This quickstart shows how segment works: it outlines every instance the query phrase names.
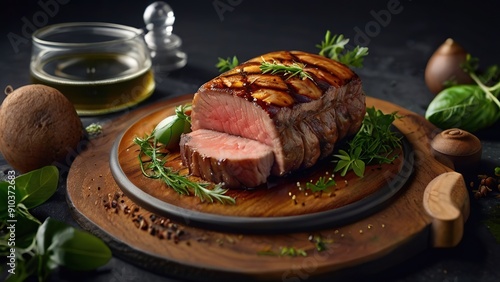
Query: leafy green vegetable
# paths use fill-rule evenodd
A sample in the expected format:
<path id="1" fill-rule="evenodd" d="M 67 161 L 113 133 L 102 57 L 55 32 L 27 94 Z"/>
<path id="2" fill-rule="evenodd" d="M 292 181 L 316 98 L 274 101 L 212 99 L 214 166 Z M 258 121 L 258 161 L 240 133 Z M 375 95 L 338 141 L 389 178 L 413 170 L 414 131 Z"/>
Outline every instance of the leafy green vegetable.
<path id="1" fill-rule="evenodd" d="M 238 57 L 234 56 L 232 58 L 228 57 L 226 59 L 218 57 L 218 62 L 216 65 L 217 69 L 222 73 L 223 72 L 228 71 L 236 67 L 239 63 Z"/>
<path id="2" fill-rule="evenodd" d="M 16 177 L 16 190 L 20 198 L 18 200 L 24 204 L 29 209 L 33 208 L 47 201 L 55 192 L 58 186 L 59 172 L 55 166 L 47 166 Z"/>
<path id="3" fill-rule="evenodd" d="M 500 94 L 500 70 L 497 65 L 489 66 L 484 73 L 478 73 L 479 64 L 477 59 L 468 54 L 465 62 L 462 67 L 470 76 L 474 80 L 475 84 L 467 85 L 458 85 L 454 84 L 443 90 L 431 101 L 426 112 L 425 117 L 433 124 L 443 129 L 455 127 L 460 128 L 467 131 L 474 132 L 492 125 L 498 121 L 500 117 L 500 101 L 497 99 Z M 491 88 L 489 84 L 494 84 Z"/>
<path id="4" fill-rule="evenodd" d="M 334 171 L 341 171 L 341 176 L 345 176 L 349 170 L 353 170 L 357 176 L 361 177 L 364 175 L 365 167 L 365 163 L 363 159 L 361 159 L 361 155 L 362 147 L 356 147 L 349 153 L 342 149 L 337 152 L 339 153 L 333 156 L 338 158 L 337 164 Z"/>
<path id="5" fill-rule="evenodd" d="M 45 281 L 53 270 L 59 266 L 63 266 L 78 270 L 89 270 L 105 264 L 111 257 L 111 251 L 100 239 L 88 233 L 81 231 L 63 223 L 47 218 L 43 224 L 36 218 L 30 214 L 28 209 L 41 205 L 55 193 L 58 185 L 59 173 L 55 166 L 48 166 L 27 173 L 0 183 L 0 200 L 9 204 L 6 210 L 3 205 L 0 206 L 0 253 L 4 257 L 13 253 L 16 257 L 15 274 L 7 277 L 6 281 L 23 281 L 33 276 L 37 276 L 39 281 Z M 10 240 L 10 227 L 15 227 L 15 241 Z M 15 188 L 15 203 L 6 199 L 13 200 L 11 191 Z"/>
<path id="6" fill-rule="evenodd" d="M 426 119 L 435 125 L 443 129 L 454 128 L 460 128 L 467 131 L 472 132 L 485 128 L 495 123 L 500 117 L 500 108 L 490 101 L 478 85 L 458 85 L 447 88 L 442 91 L 433 99 L 429 105 L 425 115 Z"/>
<path id="7" fill-rule="evenodd" d="M 325 35 L 324 39 L 321 43 L 316 45 L 320 50 L 319 55 L 338 61 L 348 66 L 353 67 L 362 67 L 364 59 L 368 54 L 368 47 L 363 47 L 357 46 L 352 50 L 347 50 L 346 47 L 350 40 L 346 38 L 341 34 L 332 35 L 330 31 L 328 30 Z"/>
<path id="8" fill-rule="evenodd" d="M 306 188 L 311 190 L 311 191 L 315 193 L 316 192 L 324 191 L 330 187 L 335 186 L 336 184 L 335 180 L 330 177 L 328 179 L 324 177 L 320 177 L 316 183 L 308 182 L 306 184 Z"/>
<path id="9" fill-rule="evenodd" d="M 263 74 L 268 73 L 272 74 L 276 74 L 280 73 L 284 75 L 284 76 L 288 76 L 287 79 L 297 75 L 302 79 L 308 79 L 312 80 L 311 75 L 304 70 L 305 66 L 304 64 L 294 62 L 290 65 L 285 65 L 274 60 L 272 63 L 266 61 L 262 58 L 260 69 Z"/>
<path id="10" fill-rule="evenodd" d="M 190 131 L 191 119 L 190 115 L 186 114 L 192 109 L 191 104 L 184 105 L 176 106 L 175 115 L 170 116 L 166 118 L 159 123 L 154 130 L 154 136 L 156 140 L 165 146 L 168 150 L 174 149 L 178 149 L 181 135 Z"/>
<path id="11" fill-rule="evenodd" d="M 353 170 L 357 176 L 362 177 L 364 174 L 366 164 L 378 163 L 379 164 L 392 162 L 398 155 L 391 156 L 395 148 L 401 147 L 401 138 L 395 132 L 391 130 L 391 125 L 396 119 L 401 118 L 397 113 L 385 114 L 381 111 L 372 107 L 366 109 L 366 114 L 363 120 L 361 128 L 353 138 L 348 143 L 348 148 L 345 150 L 340 150 L 334 155 L 336 164 L 334 171 L 341 171 L 341 175 L 345 176 L 348 171 Z"/>
<path id="12" fill-rule="evenodd" d="M 184 195 L 189 195 L 193 192 L 195 196 L 199 197 L 203 203 L 205 201 L 213 202 L 217 200 L 221 203 L 225 204 L 226 203 L 235 204 L 235 199 L 224 194 L 228 191 L 222 188 L 222 186 L 218 184 L 209 189 L 210 183 L 199 183 L 191 180 L 186 176 L 180 174 L 165 165 L 165 159 L 168 155 L 168 153 L 163 152 L 157 141 L 154 137 L 154 131 L 151 135 L 147 135 L 143 138 L 135 137 L 133 142 L 141 148 L 138 157 L 143 175 L 149 178 L 159 179 L 166 183 L 169 187 L 173 189 L 178 193 Z"/>
<path id="13" fill-rule="evenodd" d="M 8 225 L 7 221 L 16 219 L 19 223 L 16 229 L 16 238 L 23 238 L 18 241 L 20 242 L 33 235 L 40 224 L 38 220 L 29 213 L 28 209 L 38 206 L 50 198 L 54 194 L 57 189 L 58 184 L 59 172 L 55 166 L 47 166 L 24 174 L 13 178 L 8 181 L 0 182 L 0 201 L 9 205 L 0 205 L 0 238 L 7 239 L 8 233 L 4 228 Z M 0 252 L 5 251 L 4 249 L 0 248 Z"/>
<path id="14" fill-rule="evenodd" d="M 473 57 L 471 54 L 467 54 L 466 60 L 462 66 L 465 72 L 470 74 L 474 74 L 481 83 L 485 85 L 489 85 L 498 84 L 500 80 L 500 67 L 497 65 L 492 65 L 487 67 L 484 71 L 480 72 L 479 69 L 479 60 L 477 57 Z M 497 85 L 496 88 L 500 87 Z"/>
<path id="15" fill-rule="evenodd" d="M 91 234 L 74 228 L 64 223 L 48 218 L 40 227 L 36 235 L 36 245 L 37 251 L 44 259 L 48 260 L 47 264 L 51 266 L 64 266 L 70 269 L 84 271 L 91 270 L 106 264 L 111 258 L 112 254 L 109 248 L 99 239 Z"/>
<path id="16" fill-rule="evenodd" d="M 494 65 L 489 67 L 485 73 L 486 74 L 480 75 L 476 74 L 478 66 L 470 62 L 476 60 L 468 53 L 466 62 L 464 65 L 464 69 L 484 92 L 488 98 L 500 108 L 500 101 L 496 98 L 500 93 L 500 81 L 496 82 L 497 83 L 489 88 L 486 84 L 491 82 L 491 80 L 500 76 L 500 73 L 498 69 L 498 66 Z"/>

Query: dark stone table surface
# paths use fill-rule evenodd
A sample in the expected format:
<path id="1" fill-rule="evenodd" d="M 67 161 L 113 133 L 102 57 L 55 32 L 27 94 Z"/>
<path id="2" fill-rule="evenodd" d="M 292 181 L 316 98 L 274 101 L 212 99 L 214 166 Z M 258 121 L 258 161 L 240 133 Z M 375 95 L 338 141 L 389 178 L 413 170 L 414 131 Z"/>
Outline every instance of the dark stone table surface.
<path id="1" fill-rule="evenodd" d="M 166 75 L 157 75 L 155 92 L 152 97 L 138 107 L 186 93 L 194 93 L 201 84 L 217 75 L 216 58 L 237 55 L 242 61 L 274 50 L 300 50 L 317 53 L 316 45 L 322 40 L 326 30 L 343 34 L 357 44 L 369 47 L 370 53 L 363 68 L 355 70 L 361 78 L 367 95 L 386 100 L 423 115 L 433 96 L 424 83 L 424 68 L 433 51 L 448 38 L 453 38 L 485 66 L 500 63 L 499 25 L 496 1 L 435 1 L 403 0 L 363 1 L 292 1 L 226 0 L 187 1 L 173 0 L 168 2 L 174 10 L 176 18 L 173 32 L 183 39 L 183 50 L 188 54 L 188 62 L 185 68 Z M 146 6 L 154 1 L 81 0 L 43 0 L 37 1 L 7 0 L 2 2 L 0 33 L 0 88 L 11 84 L 14 88 L 30 83 L 29 66 L 31 47 L 30 38 L 33 28 L 61 22 L 78 21 L 96 21 L 120 23 L 140 28 L 144 26 L 142 14 Z M 464 237 L 458 246 L 448 249 L 429 249 L 374 276 L 366 277 L 366 281 L 500 281 L 500 244 L 483 220 L 491 218 L 500 201 L 492 197 L 476 200 L 471 194 L 471 216 L 466 224 Z M 90 273 L 56 272 L 52 281 L 178 281 L 170 277 L 162 277 L 114 257 L 104 268 Z M 467 183 L 477 180 L 477 173 L 491 173 L 495 166 L 500 166 L 500 123 L 476 133 L 483 143 L 483 155 L 481 163 L 475 170 L 463 172 Z M 34 210 L 34 214 L 41 219 L 49 216 L 76 225 L 70 214 L 65 198 L 65 192 L 63 184 L 51 200 Z M 106 122 L 124 114 L 128 110 L 104 116 L 81 118 L 85 125 L 95 122 Z M 10 166 L 0 158 L 1 171 L 6 171 Z"/>

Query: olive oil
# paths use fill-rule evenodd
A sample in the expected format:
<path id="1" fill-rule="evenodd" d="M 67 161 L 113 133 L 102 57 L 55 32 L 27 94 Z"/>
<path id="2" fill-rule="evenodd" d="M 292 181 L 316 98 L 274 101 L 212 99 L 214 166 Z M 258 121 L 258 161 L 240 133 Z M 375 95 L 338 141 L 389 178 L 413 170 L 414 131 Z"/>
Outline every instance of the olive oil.
<path id="1" fill-rule="evenodd" d="M 56 88 L 66 96 L 74 105 L 79 115 L 95 115 L 118 111 L 134 105 L 149 97 L 155 88 L 155 84 L 150 61 L 143 62 L 134 57 L 125 54 L 107 53 L 92 53 L 88 54 L 68 54 L 53 57 L 31 68 L 31 75 L 33 83 L 44 84 Z"/>

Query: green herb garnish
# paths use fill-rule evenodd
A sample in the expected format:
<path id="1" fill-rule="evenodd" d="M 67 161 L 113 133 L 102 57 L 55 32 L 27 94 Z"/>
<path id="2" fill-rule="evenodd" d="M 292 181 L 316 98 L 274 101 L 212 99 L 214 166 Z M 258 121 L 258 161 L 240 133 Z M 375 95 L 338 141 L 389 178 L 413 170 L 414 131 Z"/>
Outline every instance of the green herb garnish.
<path id="1" fill-rule="evenodd" d="M 335 60 L 344 64 L 351 67 L 362 67 L 364 59 L 368 54 L 368 47 L 363 47 L 357 46 L 352 50 L 346 50 L 347 45 L 350 40 L 346 38 L 341 34 L 337 35 L 332 35 L 330 31 L 328 30 L 325 35 L 324 39 L 321 43 L 316 45 L 320 50 L 319 55 Z"/>
<path id="2" fill-rule="evenodd" d="M 473 57 L 469 54 L 467 54 L 467 58 L 465 63 L 463 66 L 465 72 L 467 72 L 474 81 L 483 91 L 486 94 L 487 98 L 493 102 L 500 108 L 500 101 L 496 98 L 500 90 L 500 81 L 494 82 L 493 80 L 498 78 L 500 75 L 499 66 L 495 65 L 488 67 L 484 74 L 480 75 L 477 74 L 478 68 L 478 59 Z M 490 87 L 485 85 L 493 82 L 497 84 Z"/>
<path id="3" fill-rule="evenodd" d="M 328 188 L 336 185 L 336 183 L 334 179 L 330 177 L 329 178 L 323 177 L 319 177 L 319 178 L 316 183 L 308 182 L 306 184 L 306 188 L 311 190 L 313 192 L 318 192 L 327 190 Z"/>
<path id="4" fill-rule="evenodd" d="M 280 250 L 279 255 L 282 256 L 290 256 L 294 257 L 299 256 L 307 256 L 307 252 L 301 249 L 297 249 L 294 247 L 281 247 Z"/>
<path id="5" fill-rule="evenodd" d="M 88 125 L 85 129 L 88 135 L 92 138 L 97 136 L 101 134 L 102 134 L 102 125 L 95 123 L 91 123 L 93 124 Z"/>
<path id="6" fill-rule="evenodd" d="M 239 63 L 238 57 L 234 56 L 232 58 L 228 57 L 226 59 L 218 57 L 218 62 L 216 65 L 217 69 L 222 73 L 223 72 L 228 71 L 236 67 Z"/>
<path id="7" fill-rule="evenodd" d="M 316 250 L 319 252 L 325 251 L 327 248 L 326 243 L 327 245 L 327 241 L 320 235 L 310 235 L 309 240 L 310 241 L 313 243 L 314 243 Z M 328 243 L 331 243 L 332 241 L 333 240 L 328 240 Z"/>
<path id="8" fill-rule="evenodd" d="M 307 256 L 307 252 L 301 249 L 298 249 L 294 247 L 280 247 L 279 252 L 276 252 L 270 249 L 268 249 L 257 252 L 258 255 L 269 256 L 289 256 L 293 257 L 302 256 Z"/>
<path id="9" fill-rule="evenodd" d="M 272 74 L 276 74 L 280 73 L 284 75 L 284 76 L 288 76 L 287 79 L 297 75 L 302 79 L 308 79 L 312 80 L 311 75 L 304 70 L 305 66 L 304 64 L 295 62 L 290 65 L 287 65 L 274 61 L 272 63 L 265 61 L 262 57 L 262 62 L 260 68 L 263 74 L 268 73 Z"/>
<path id="10" fill-rule="evenodd" d="M 49 217 L 42 223 L 28 211 L 46 202 L 57 190 L 59 179 L 59 170 L 54 166 L 47 166 L 15 177 L 13 171 L 9 171 L 6 181 L 0 182 L 0 201 L 7 204 L 0 205 L 0 254 L 3 258 L 7 258 L 6 281 L 25 281 L 35 277 L 40 281 L 46 281 L 54 270 L 61 266 L 71 270 L 80 271 L 88 271 L 104 265 L 110 260 L 112 255 L 110 249 L 100 239 L 89 233 L 53 219 Z"/>
<path id="11" fill-rule="evenodd" d="M 141 170 L 144 176 L 154 179 L 160 179 L 177 192 L 182 195 L 191 195 L 191 193 L 200 198 L 202 202 L 208 201 L 212 203 L 216 200 L 223 204 L 235 204 L 235 199 L 226 195 L 227 189 L 223 189 L 220 184 L 213 185 L 212 189 L 209 189 L 210 183 L 201 183 L 190 180 L 187 176 L 178 174 L 180 173 L 173 170 L 165 165 L 165 160 L 169 152 L 164 152 L 162 148 L 154 137 L 154 131 L 151 135 L 147 135 L 143 138 L 135 137 L 133 142 L 140 147 L 140 151 L 138 155 Z"/>
<path id="12" fill-rule="evenodd" d="M 441 91 L 430 103 L 425 114 L 426 119 L 435 125 L 443 129 L 456 127 L 470 132 L 474 132 L 492 125 L 500 119 L 500 102 L 498 99 L 500 96 L 500 71 L 497 65 L 489 66 L 484 73 L 478 73 L 478 59 L 468 54 L 465 62 L 462 67 L 466 73 L 468 73 L 475 83 L 469 84 L 456 84 L 456 82 L 446 84 L 447 88 Z"/>
<path id="13" fill-rule="evenodd" d="M 381 111 L 372 107 L 366 109 L 366 114 L 363 120 L 361 128 L 355 136 L 348 143 L 348 148 L 345 150 L 340 150 L 333 156 L 338 159 L 334 160 L 337 164 L 334 170 L 335 172 L 340 171 L 342 176 L 345 176 L 348 171 L 353 170 L 357 176 L 362 177 L 364 174 L 366 164 L 376 163 L 380 164 L 385 163 L 391 163 L 398 155 L 391 156 L 395 148 L 401 147 L 401 138 L 395 132 L 391 130 L 391 126 L 394 120 L 401 117 L 395 113 L 385 114 Z"/>

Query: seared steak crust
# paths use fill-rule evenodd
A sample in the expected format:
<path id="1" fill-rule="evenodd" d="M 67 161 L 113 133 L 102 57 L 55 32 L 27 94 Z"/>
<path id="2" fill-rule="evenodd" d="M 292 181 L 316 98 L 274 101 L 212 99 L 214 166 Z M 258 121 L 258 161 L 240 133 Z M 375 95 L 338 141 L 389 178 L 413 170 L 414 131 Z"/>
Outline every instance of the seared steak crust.
<path id="1" fill-rule="evenodd" d="M 275 158 L 272 173 L 276 175 L 282 175 L 295 170 L 312 166 L 320 159 L 332 153 L 336 142 L 345 137 L 356 133 L 359 129 L 365 113 L 365 98 L 359 77 L 345 65 L 321 56 L 298 51 L 280 51 L 263 55 L 250 60 L 202 85 L 193 100 L 192 130 L 207 129 L 256 140 L 272 148 Z M 288 65 L 300 63 L 305 65 L 304 70 L 311 75 L 312 79 L 302 79 L 297 76 L 291 77 L 280 74 L 262 74 L 260 67 L 262 60 Z"/>

